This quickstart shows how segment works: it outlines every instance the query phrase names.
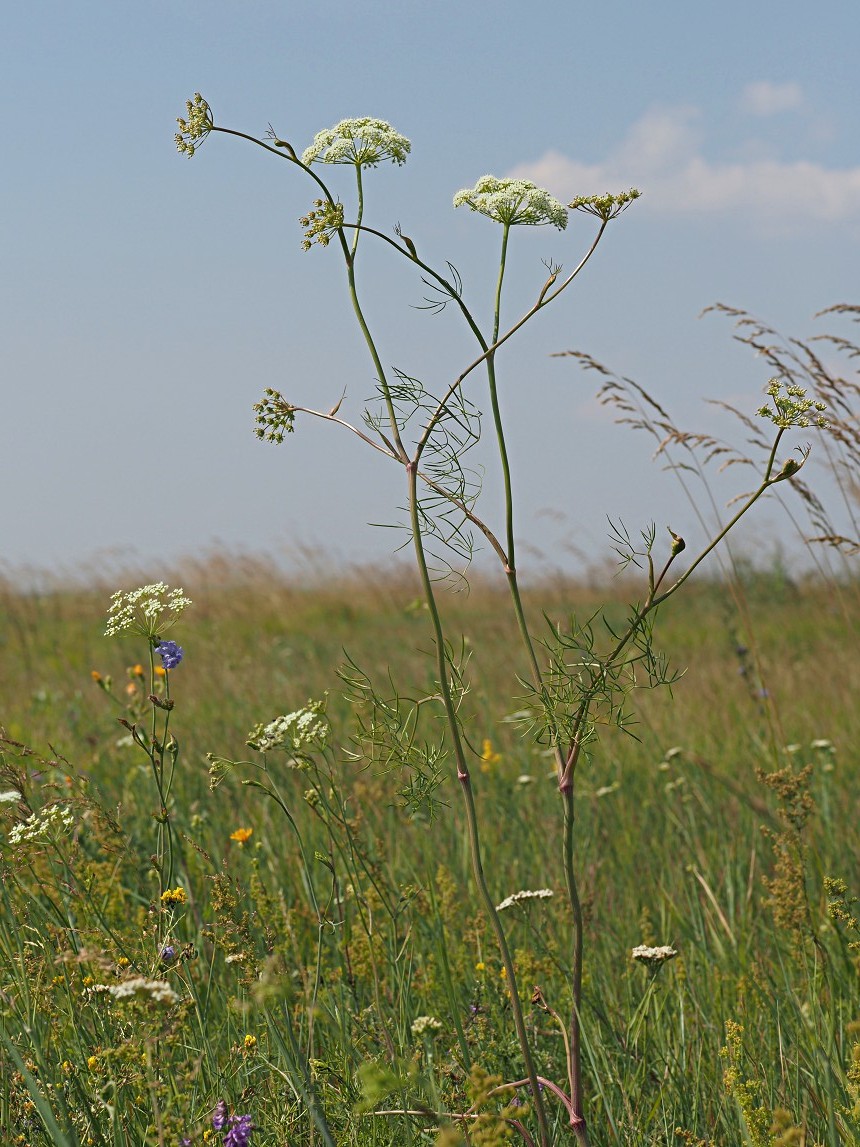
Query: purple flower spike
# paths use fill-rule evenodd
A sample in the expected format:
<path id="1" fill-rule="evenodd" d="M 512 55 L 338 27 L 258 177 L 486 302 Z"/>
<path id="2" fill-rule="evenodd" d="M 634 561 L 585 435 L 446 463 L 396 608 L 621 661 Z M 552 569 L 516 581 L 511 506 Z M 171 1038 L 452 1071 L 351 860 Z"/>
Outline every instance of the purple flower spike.
<path id="1" fill-rule="evenodd" d="M 154 648 L 161 658 L 163 668 L 167 670 L 172 670 L 180 663 L 184 655 L 183 649 L 175 641 L 169 640 L 159 642 Z"/>
<path id="2" fill-rule="evenodd" d="M 254 1129 L 251 1120 L 251 1114 L 246 1114 L 241 1116 L 232 1116 L 230 1120 L 230 1128 L 223 1142 L 225 1147 L 248 1147 L 251 1133 Z"/>
<path id="3" fill-rule="evenodd" d="M 212 1118 L 212 1125 L 215 1130 L 219 1131 L 223 1129 L 227 1123 L 228 1119 L 228 1109 L 226 1101 L 222 1099 L 218 1101 L 215 1107 Z"/>

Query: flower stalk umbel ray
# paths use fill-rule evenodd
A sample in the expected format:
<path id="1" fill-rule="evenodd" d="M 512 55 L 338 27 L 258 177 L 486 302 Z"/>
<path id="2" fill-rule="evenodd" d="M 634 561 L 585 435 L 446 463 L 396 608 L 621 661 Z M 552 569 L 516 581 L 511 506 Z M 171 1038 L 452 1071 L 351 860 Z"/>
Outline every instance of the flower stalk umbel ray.
<path id="1" fill-rule="evenodd" d="M 791 426 L 803 427 L 811 408 L 802 395 L 769 388 L 777 434 L 759 487 L 746 497 L 732 519 L 668 588 L 663 588 L 673 563 L 685 545 L 673 534 L 670 554 L 658 574 L 652 556 L 653 536 L 646 545 L 648 588 L 644 601 L 633 608 L 627 627 L 620 633 L 610 630 L 614 643 L 605 655 L 569 669 L 560 661 L 543 670 L 528 624 L 518 584 L 512 476 L 498 391 L 497 352 L 521 328 L 571 285 L 593 255 L 608 225 L 640 195 L 635 189 L 615 195 L 579 196 L 568 209 L 592 215 L 600 222 L 594 240 L 573 271 L 563 277 L 560 265 L 546 264 L 549 274 L 532 305 L 503 332 L 501 315 L 511 227 L 549 225 L 563 231 L 567 223 L 567 209 L 529 181 L 484 177 L 472 188 L 459 192 L 454 200 L 503 227 L 491 332 L 485 335 L 463 298 L 458 275 L 451 266 L 453 281 L 419 258 L 415 243 L 396 228 L 398 242 L 366 224 L 363 170 L 387 159 L 402 165 L 411 145 L 383 120 L 346 120 L 318 136 L 300 159 L 292 146 L 271 133 L 273 146 L 243 133 L 217 127 L 206 102 L 196 96 L 187 121 L 180 121 L 179 149 L 192 153 L 206 135 L 219 130 L 254 143 L 299 167 L 312 178 L 323 195 L 304 219 L 306 249 L 314 243 L 326 247 L 335 236 L 344 259 L 352 308 L 370 354 L 385 414 L 365 415 L 371 434 L 338 415 L 343 395 L 328 412 L 288 403 L 274 390 L 257 407 L 257 436 L 279 443 L 299 412 L 337 423 L 403 466 L 407 483 L 409 530 L 434 639 L 438 692 L 462 797 L 475 884 L 501 953 L 526 1079 L 510 1086 L 529 1084 L 541 1147 L 550 1147 L 552 1139 L 509 947 L 484 869 L 478 816 L 460 713 L 461 671 L 451 657 L 431 572 L 425 535 L 433 526 L 420 492 L 425 489 L 446 502 L 487 538 L 504 569 L 543 724 L 554 757 L 562 804 L 561 861 L 573 918 L 571 962 L 572 1017 L 564 1034 L 567 1054 L 569 1098 L 555 1084 L 549 1089 L 563 1099 L 573 1137 L 583 1147 L 588 1145 L 582 1084 L 580 1023 L 583 963 L 583 923 L 574 862 L 574 780 L 581 753 L 596 735 L 592 711 L 613 695 L 635 687 L 634 668 L 644 660 L 651 684 L 665 683 L 650 651 L 650 615 L 680 587 L 773 483 L 793 477 L 805 460 L 789 459 L 776 474 L 776 453 L 783 433 Z M 452 300 L 479 344 L 480 354 L 444 388 L 440 398 L 428 396 L 421 383 L 394 369 L 390 381 L 359 299 L 356 265 L 362 233 L 376 238 L 416 265 L 428 286 L 440 293 L 439 309 Z M 474 498 L 437 468 L 435 452 L 448 420 L 457 421 L 466 381 L 484 364 L 504 490 L 504 529 L 497 534 L 476 512 Z M 358 206 L 354 222 L 346 221 L 344 207 L 310 166 L 320 162 L 353 166 Z M 562 709 L 553 702 L 552 672 L 567 673 Z M 411 447 L 406 448 L 405 425 L 420 411 L 421 422 Z M 565 1028 L 559 1016 L 542 997 L 535 1003 Z M 470 440 L 463 439 L 452 455 L 456 464 Z M 526 1143 L 531 1141 L 528 1131 L 516 1124 Z"/>

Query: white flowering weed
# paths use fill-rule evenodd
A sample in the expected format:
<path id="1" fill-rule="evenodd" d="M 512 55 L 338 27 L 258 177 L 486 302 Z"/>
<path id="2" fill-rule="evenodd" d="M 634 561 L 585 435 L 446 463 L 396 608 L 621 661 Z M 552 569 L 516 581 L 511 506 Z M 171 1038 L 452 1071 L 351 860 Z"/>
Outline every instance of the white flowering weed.
<path id="1" fill-rule="evenodd" d="M 15 825 L 8 834 L 9 843 L 13 845 L 29 842 L 54 839 L 71 830 L 74 824 L 74 817 L 68 806 L 56 804 L 31 815 L 28 819 Z"/>
<path id="2" fill-rule="evenodd" d="M 442 1030 L 443 1026 L 441 1022 L 436 1018 L 431 1016 L 420 1016 L 415 1019 L 411 1026 L 411 1031 L 414 1036 L 421 1036 L 427 1034 L 431 1034 Z"/>
<path id="3" fill-rule="evenodd" d="M 331 164 L 349 164 L 361 167 L 373 167 L 385 160 L 390 160 L 398 165 L 403 165 L 411 149 L 411 142 L 398 132 L 386 121 L 368 117 L 343 119 L 332 128 L 317 133 L 312 144 L 302 153 L 302 163 L 309 166 L 316 161 Z"/>
<path id="4" fill-rule="evenodd" d="M 163 635 L 192 603 L 181 588 L 170 589 L 164 582 L 147 585 L 128 592 L 118 591 L 111 596 L 105 636 L 114 636 L 131 632 L 151 639 Z"/>
<path id="5" fill-rule="evenodd" d="M 756 411 L 758 416 L 771 421 L 781 429 L 806 428 L 812 425 L 822 429 L 826 428 L 828 424 L 822 413 L 826 408 L 824 403 L 806 397 L 806 390 L 800 386 L 773 377 L 768 383 L 765 391 L 771 400 L 771 405 L 764 405 Z"/>
<path id="6" fill-rule="evenodd" d="M 640 945 L 631 950 L 631 958 L 635 961 L 641 962 L 653 967 L 657 966 L 678 956 L 678 951 L 669 945 L 654 947 Z"/>
<path id="7" fill-rule="evenodd" d="M 166 981 L 156 980 L 150 980 L 145 977 L 133 977 L 114 985 L 95 985 L 94 990 L 106 991 L 117 1000 L 132 999 L 138 997 L 147 997 L 159 1003 L 173 1004 L 179 1002 L 179 996 Z"/>
<path id="8" fill-rule="evenodd" d="M 568 221 L 567 209 L 547 191 L 524 179 L 500 179 L 486 174 L 478 180 L 474 188 L 462 189 L 455 194 L 453 201 L 454 208 L 466 205 L 472 210 L 506 226 L 523 225 L 543 225 L 550 224 L 563 231 Z"/>
<path id="9" fill-rule="evenodd" d="M 553 890 L 547 888 L 536 890 L 522 890 L 509 896 L 496 906 L 496 911 L 503 911 L 521 903 L 536 899 L 546 899 L 550 898 L 554 895 Z"/>
<path id="10" fill-rule="evenodd" d="M 246 743 L 261 753 L 280 748 L 297 751 L 311 747 L 323 748 L 327 742 L 329 731 L 329 725 L 324 709 L 325 701 L 309 701 L 307 707 L 276 718 L 268 724 L 259 724 L 249 733 Z"/>

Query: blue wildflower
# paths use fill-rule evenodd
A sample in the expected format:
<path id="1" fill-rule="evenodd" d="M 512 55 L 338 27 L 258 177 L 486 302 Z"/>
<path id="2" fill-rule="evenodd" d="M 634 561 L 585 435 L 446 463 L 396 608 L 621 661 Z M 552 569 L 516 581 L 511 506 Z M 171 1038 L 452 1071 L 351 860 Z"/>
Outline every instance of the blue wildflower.
<path id="1" fill-rule="evenodd" d="M 226 1101 L 222 1099 L 218 1101 L 215 1107 L 212 1118 L 212 1125 L 214 1129 L 219 1131 L 223 1129 L 228 1121 L 228 1109 Z"/>
<path id="2" fill-rule="evenodd" d="M 176 953 L 173 945 L 168 944 L 160 951 L 160 959 L 163 963 L 168 964 L 174 961 Z"/>
<path id="3" fill-rule="evenodd" d="M 155 645 L 155 650 L 161 657 L 163 668 L 167 670 L 172 670 L 180 663 L 184 655 L 183 649 L 173 640 L 161 641 Z"/>
<path id="4" fill-rule="evenodd" d="M 254 1129 L 251 1120 L 251 1114 L 246 1114 L 241 1116 L 232 1116 L 230 1120 L 230 1128 L 223 1141 L 224 1147 L 248 1147 L 251 1133 Z"/>

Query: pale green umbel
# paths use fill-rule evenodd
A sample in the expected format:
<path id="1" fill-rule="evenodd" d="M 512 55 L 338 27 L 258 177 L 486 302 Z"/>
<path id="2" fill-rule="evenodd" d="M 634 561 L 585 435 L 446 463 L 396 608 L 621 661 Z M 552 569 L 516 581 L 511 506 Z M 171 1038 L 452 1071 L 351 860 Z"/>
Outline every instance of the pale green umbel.
<path id="1" fill-rule="evenodd" d="M 367 117 L 343 119 L 332 128 L 317 133 L 312 144 L 302 153 L 301 162 L 307 166 L 316 161 L 332 164 L 349 164 L 361 167 L 373 167 L 386 160 L 402 166 L 411 150 L 411 142 L 394 129 L 387 121 Z"/>
<path id="2" fill-rule="evenodd" d="M 463 188 L 455 194 L 453 201 L 455 207 L 466 205 L 472 210 L 508 227 L 516 225 L 543 225 L 550 224 L 563 231 L 567 226 L 568 216 L 566 208 L 546 190 L 525 179 L 506 178 L 500 179 L 490 175 L 481 176 L 473 188 Z"/>

